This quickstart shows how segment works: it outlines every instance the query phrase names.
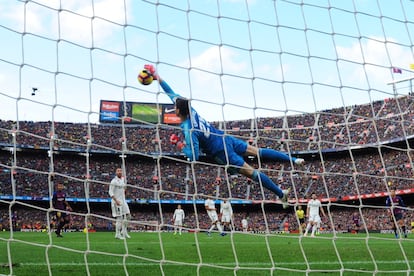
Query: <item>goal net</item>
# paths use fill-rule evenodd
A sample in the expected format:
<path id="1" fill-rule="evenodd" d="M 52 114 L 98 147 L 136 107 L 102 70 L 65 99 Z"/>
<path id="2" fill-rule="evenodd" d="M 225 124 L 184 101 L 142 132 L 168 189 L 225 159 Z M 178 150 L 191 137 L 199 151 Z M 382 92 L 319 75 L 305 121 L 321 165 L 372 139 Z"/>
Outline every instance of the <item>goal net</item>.
<path id="1" fill-rule="evenodd" d="M 324 273 L 335 275 L 389 274 L 408 275 L 413 272 L 414 246 L 411 232 L 414 228 L 413 199 L 413 126 L 414 34 L 413 1 L 299 1 L 295 0 L 241 1 L 137 1 L 83 0 L 65 1 L 22 0 L 3 2 L 0 8 L 0 33 L 2 48 L 0 52 L 0 274 L 19 275 L 39 271 L 43 274 L 94 274 L 199 275 L 316 275 Z M 245 162 L 267 175 L 283 189 L 291 189 L 288 209 L 282 208 L 281 200 L 263 185 L 235 172 L 231 166 L 219 164 L 202 150 L 197 160 L 190 160 L 169 140 L 172 134 L 182 137 L 180 123 L 173 103 L 156 80 L 149 85 L 141 85 L 136 79 L 145 64 L 152 64 L 175 92 L 190 100 L 192 107 L 213 126 L 256 147 L 274 149 L 305 160 L 304 166 L 246 156 Z M 131 239 L 114 239 L 116 220 L 112 215 L 108 190 L 117 168 L 122 168 L 127 183 L 126 196 L 132 217 L 127 222 Z M 70 208 L 62 240 L 55 236 L 57 210 L 52 201 L 58 183 L 63 185 Z M 232 221 L 222 229 L 213 227 L 204 205 L 207 198 L 213 199 L 221 221 L 221 204 L 228 199 L 233 209 Z M 322 203 L 321 220 L 308 226 L 308 204 L 313 195 Z M 173 213 L 179 204 L 186 214 L 182 228 L 174 226 Z M 304 212 L 304 222 L 297 216 L 301 208 Z"/>

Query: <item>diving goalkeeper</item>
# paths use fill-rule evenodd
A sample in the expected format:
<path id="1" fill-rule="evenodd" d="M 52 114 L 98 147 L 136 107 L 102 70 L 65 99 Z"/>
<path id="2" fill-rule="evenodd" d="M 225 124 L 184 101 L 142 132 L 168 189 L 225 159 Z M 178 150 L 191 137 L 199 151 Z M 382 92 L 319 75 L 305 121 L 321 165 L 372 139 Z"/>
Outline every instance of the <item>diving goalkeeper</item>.
<path id="1" fill-rule="evenodd" d="M 243 156 L 256 156 L 267 159 L 285 162 L 291 161 L 297 165 L 302 165 L 305 161 L 301 158 L 291 157 L 287 154 L 273 149 L 261 148 L 256 147 L 249 144 L 245 141 L 229 135 L 224 135 L 223 131 L 215 128 L 199 115 L 190 105 L 190 101 L 175 93 L 170 87 L 157 73 L 153 65 L 145 65 L 144 68 L 148 70 L 159 83 L 163 90 L 175 105 L 175 111 L 181 122 L 180 126 L 185 139 L 182 143 L 176 134 L 171 135 L 170 142 L 176 145 L 185 155 L 190 161 L 199 160 L 200 149 L 207 155 L 213 158 L 217 164 L 224 165 L 229 164 L 231 169 L 248 177 L 256 182 L 262 183 L 264 187 L 276 194 L 281 200 L 284 208 L 288 208 L 288 196 L 290 188 L 283 190 L 270 179 L 267 175 L 251 166 L 244 160 Z"/>

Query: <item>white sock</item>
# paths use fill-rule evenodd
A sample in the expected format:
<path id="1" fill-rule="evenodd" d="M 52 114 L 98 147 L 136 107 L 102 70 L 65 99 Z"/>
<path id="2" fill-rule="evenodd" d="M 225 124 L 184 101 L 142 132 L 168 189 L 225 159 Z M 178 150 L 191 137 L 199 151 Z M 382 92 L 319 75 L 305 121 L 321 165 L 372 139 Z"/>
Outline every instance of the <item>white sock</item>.
<path id="1" fill-rule="evenodd" d="M 116 236 L 119 236 L 121 233 L 122 222 L 121 217 L 116 217 L 116 225 L 115 223 Z"/>
<path id="2" fill-rule="evenodd" d="M 127 228 L 128 222 L 126 221 L 125 220 L 122 224 L 122 234 L 127 234 Z"/>
<path id="3" fill-rule="evenodd" d="M 224 232 L 223 231 L 223 229 L 219 221 L 217 224 L 217 227 L 220 233 Z"/>
<path id="4" fill-rule="evenodd" d="M 305 233 L 308 233 L 309 229 L 310 231 L 311 225 L 309 222 L 306 227 Z"/>

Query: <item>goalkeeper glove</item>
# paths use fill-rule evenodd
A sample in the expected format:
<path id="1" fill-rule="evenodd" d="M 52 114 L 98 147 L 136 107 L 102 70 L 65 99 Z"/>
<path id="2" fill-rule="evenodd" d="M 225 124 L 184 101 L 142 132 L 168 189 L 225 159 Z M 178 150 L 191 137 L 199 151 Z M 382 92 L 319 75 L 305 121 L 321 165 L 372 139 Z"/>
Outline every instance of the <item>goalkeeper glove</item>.
<path id="1" fill-rule="evenodd" d="M 146 64 L 145 66 L 144 64 L 144 68 L 149 72 L 150 72 L 153 77 L 154 80 L 157 80 L 158 79 L 158 75 L 154 66 L 150 64 Z"/>
<path id="2" fill-rule="evenodd" d="M 175 134 L 173 134 L 170 136 L 170 140 L 171 144 L 173 144 L 177 146 L 177 147 L 180 151 L 185 147 L 185 143 L 181 142 L 179 137 Z"/>
<path id="3" fill-rule="evenodd" d="M 170 140 L 171 144 L 176 144 L 178 143 L 180 139 L 179 138 L 176 134 L 172 134 L 170 137 Z"/>

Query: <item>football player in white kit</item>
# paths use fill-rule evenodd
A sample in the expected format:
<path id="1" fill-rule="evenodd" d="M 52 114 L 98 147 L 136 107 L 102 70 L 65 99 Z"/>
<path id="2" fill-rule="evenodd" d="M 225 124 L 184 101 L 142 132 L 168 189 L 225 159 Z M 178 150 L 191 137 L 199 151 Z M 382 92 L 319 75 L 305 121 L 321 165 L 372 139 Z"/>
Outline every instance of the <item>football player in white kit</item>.
<path id="1" fill-rule="evenodd" d="M 232 225 L 231 224 L 233 217 L 233 210 L 230 201 L 226 199 L 225 198 L 222 202 L 221 200 L 220 209 L 221 222 L 223 225 L 223 230 L 226 230 L 226 226 L 229 231 L 233 230 L 232 229 Z"/>
<path id="2" fill-rule="evenodd" d="M 177 229 L 180 236 L 182 234 L 182 230 L 183 222 L 185 217 L 185 213 L 180 204 L 179 204 L 175 210 L 173 216 L 174 231 L 174 235 L 177 235 Z"/>
<path id="3" fill-rule="evenodd" d="M 122 168 L 117 168 L 115 177 L 112 180 L 109 186 L 109 195 L 111 198 L 111 203 L 112 215 L 116 220 L 116 228 L 115 226 L 116 231 L 115 238 L 120 239 L 130 238 L 127 232 L 128 221 L 130 220 L 131 216 L 129 207 L 126 201 L 125 194 L 125 190 L 127 185 L 124 177 L 123 176 L 123 172 Z"/>
<path id="4" fill-rule="evenodd" d="M 320 223 L 321 219 L 319 213 L 320 210 L 324 217 L 326 216 L 320 200 L 318 199 L 317 198 L 315 193 L 312 193 L 312 197 L 309 201 L 307 207 L 307 212 L 306 216 L 308 217 L 308 222 L 304 236 L 308 236 L 307 235 L 311 227 L 312 227 L 311 237 L 315 237 L 315 232 L 317 227 Z"/>
<path id="5" fill-rule="evenodd" d="M 205 201 L 204 205 L 208 215 L 211 221 L 211 226 L 207 233 L 210 237 L 211 233 L 211 232 L 216 226 L 222 236 L 226 235 L 226 233 L 224 233 L 218 217 L 215 205 L 215 201 L 213 199 L 209 198 L 208 197 Z"/>

